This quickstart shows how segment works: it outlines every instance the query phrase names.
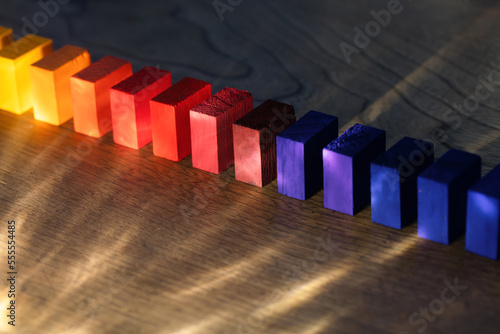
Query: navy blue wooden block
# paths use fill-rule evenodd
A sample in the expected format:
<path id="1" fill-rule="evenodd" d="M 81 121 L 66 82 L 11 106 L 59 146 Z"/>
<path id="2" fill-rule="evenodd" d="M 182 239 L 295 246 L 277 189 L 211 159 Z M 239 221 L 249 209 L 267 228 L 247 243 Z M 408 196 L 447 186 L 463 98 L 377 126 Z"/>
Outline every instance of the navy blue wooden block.
<path id="1" fill-rule="evenodd" d="M 500 165 L 497 165 L 494 169 L 472 187 L 468 192 L 467 207 L 466 238 L 466 250 L 495 260 L 498 259 L 500 247 L 499 241 L 500 233 Z"/>
<path id="2" fill-rule="evenodd" d="M 418 176 L 418 235 L 423 238 L 446 244 L 453 242 L 456 238 L 465 232 L 467 193 L 468 189 L 481 178 L 481 156 L 454 149 L 450 150 Z"/>
<path id="3" fill-rule="evenodd" d="M 434 161 L 434 146 L 432 143 L 408 137 L 405 137 L 393 146 L 386 152 L 382 154 L 371 163 L 371 193 L 372 221 L 387 226 L 399 229 L 411 223 L 415 218 L 417 214 L 417 176 Z"/>
<path id="4" fill-rule="evenodd" d="M 323 149 L 324 201 L 324 206 L 330 209 L 351 215 L 356 214 L 370 203 L 370 163 L 377 157 L 385 151 L 386 143 L 386 135 L 385 131 L 356 123 L 339 137 L 332 142 Z"/>
<path id="5" fill-rule="evenodd" d="M 310 111 L 287 129 L 277 136 L 276 146 L 277 150 L 277 173 L 278 190 L 281 194 L 298 199 L 304 200 L 313 195 L 323 187 L 323 174 L 322 149 L 329 143 L 338 136 L 338 118 L 330 115 L 315 111 Z"/>

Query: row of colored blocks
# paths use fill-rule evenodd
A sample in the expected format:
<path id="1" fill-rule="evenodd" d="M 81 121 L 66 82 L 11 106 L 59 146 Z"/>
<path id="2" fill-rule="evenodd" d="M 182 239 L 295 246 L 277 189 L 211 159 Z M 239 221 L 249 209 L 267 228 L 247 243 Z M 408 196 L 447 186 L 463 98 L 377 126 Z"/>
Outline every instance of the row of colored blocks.
<path id="1" fill-rule="evenodd" d="M 277 136 L 278 191 L 285 195 L 304 200 L 324 187 L 324 207 L 351 215 L 355 214 L 371 203 L 373 221 L 389 227 L 401 229 L 418 217 L 418 236 L 448 245 L 466 232 L 466 250 L 494 259 L 498 258 L 500 247 L 500 164 L 481 179 L 481 160 L 480 156 L 452 148 L 434 163 L 434 147 L 432 143 L 408 137 L 402 139 L 386 151 L 386 133 L 382 130 L 356 123 L 337 138 L 337 117 L 311 111 L 283 132 Z"/>
<path id="2" fill-rule="evenodd" d="M 338 137 L 338 118 L 312 110 L 296 122 L 293 106 L 269 100 L 254 110 L 251 93 L 227 87 L 211 97 L 211 84 L 187 77 L 172 86 L 169 72 L 150 67 L 133 74 L 131 63 L 108 55 L 92 65 L 87 50 L 69 45 L 52 53 L 52 41 L 31 35 L 10 44 L 12 31 L 0 28 L 0 70 L 3 80 L 2 92 L 10 92 L 0 97 L 0 108 L 18 113 L 34 108 L 35 118 L 58 126 L 74 116 L 75 131 L 98 138 L 113 129 L 114 142 L 137 150 L 152 141 L 154 154 L 177 162 L 192 153 L 193 166 L 214 173 L 222 172 L 234 163 L 236 179 L 262 187 L 277 177 L 279 193 L 304 200 L 324 187 L 324 203 L 327 208 L 353 215 L 372 202 L 372 221 L 396 228 L 406 227 L 418 215 L 418 233 L 422 237 L 448 244 L 466 230 L 466 249 L 482 255 L 497 259 L 499 247 L 499 167 L 480 181 L 481 159 L 476 155 L 452 149 L 435 163 L 432 143 L 406 137 L 385 152 L 385 131 L 357 124 Z"/>
<path id="3" fill-rule="evenodd" d="M 74 46 L 65 46 L 53 53 L 51 40 L 31 35 L 11 43 L 0 50 L 0 56 L 5 62 L 0 64 L 0 73 L 3 79 L 3 91 L 11 90 L 0 98 L 0 108 L 18 114 L 33 108 L 35 119 L 55 125 L 59 125 L 73 118 L 75 131 L 89 136 L 100 137 L 112 130 L 115 143 L 137 150 L 152 141 L 154 154 L 177 162 L 192 153 L 193 166 L 214 173 L 221 173 L 236 162 L 236 179 L 263 187 L 276 178 L 275 135 L 295 121 L 293 106 L 269 100 L 254 110 L 252 93 L 232 88 L 226 88 L 212 96 L 210 83 L 187 77 L 172 85 L 170 72 L 151 67 L 146 67 L 134 74 L 130 63 L 117 57 L 107 56 L 92 64 L 87 50 Z"/>

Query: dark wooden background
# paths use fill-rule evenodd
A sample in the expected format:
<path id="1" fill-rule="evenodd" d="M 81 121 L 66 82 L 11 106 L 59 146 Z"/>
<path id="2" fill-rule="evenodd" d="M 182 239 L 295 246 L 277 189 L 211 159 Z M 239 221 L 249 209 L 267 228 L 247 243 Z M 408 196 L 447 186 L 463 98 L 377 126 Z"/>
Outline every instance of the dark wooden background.
<path id="1" fill-rule="evenodd" d="M 370 222 L 370 207 L 353 218 L 323 208 L 322 192 L 304 203 L 278 194 L 276 181 L 262 189 L 234 181 L 234 167 L 218 176 L 191 168 L 190 156 L 178 164 L 152 156 L 151 144 L 137 152 L 114 144 L 109 133 L 101 141 L 73 133 L 71 121 L 58 128 L 33 120 L 33 112 L 18 116 L 0 110 L 0 215 L 2 220 L 0 250 L 5 253 L 7 220 L 17 221 L 18 259 L 18 327 L 10 328 L 2 311 L 0 333 L 144 333 L 148 334 L 227 333 L 415 333 L 423 326 L 412 326 L 408 317 L 440 299 L 447 280 L 468 287 L 427 325 L 424 333 L 497 333 L 500 326 L 500 268 L 497 262 L 464 251 L 464 237 L 447 247 L 418 237 L 416 223 L 399 232 Z M 500 85 L 466 118 L 449 109 L 475 93 L 480 76 L 500 81 L 500 6 L 492 1 L 401 1 L 404 8 L 359 55 L 354 53 L 351 64 L 347 64 L 338 46 L 341 41 L 353 44 L 354 28 L 372 20 L 369 11 L 385 9 L 388 1 L 243 1 L 220 20 L 210 0 L 142 1 L 70 1 L 37 32 L 53 39 L 57 48 L 70 43 L 88 48 L 95 61 L 108 53 L 131 61 L 136 70 L 148 64 L 172 71 L 174 82 L 187 75 L 212 82 L 214 92 L 226 86 L 252 91 L 256 105 L 269 98 L 293 104 L 300 117 L 312 108 L 338 116 L 343 130 L 357 121 L 387 130 L 389 146 L 405 135 L 434 140 L 438 157 L 451 147 L 478 153 L 483 157 L 483 175 L 500 162 Z M 41 8 L 35 1 L 0 0 L 0 25 L 13 27 L 19 36 L 25 20 L 30 21 Z M 7 282 L 1 279 L 0 309 L 4 310 L 7 302 Z M 7 271 L 4 259 L 0 271 Z"/>

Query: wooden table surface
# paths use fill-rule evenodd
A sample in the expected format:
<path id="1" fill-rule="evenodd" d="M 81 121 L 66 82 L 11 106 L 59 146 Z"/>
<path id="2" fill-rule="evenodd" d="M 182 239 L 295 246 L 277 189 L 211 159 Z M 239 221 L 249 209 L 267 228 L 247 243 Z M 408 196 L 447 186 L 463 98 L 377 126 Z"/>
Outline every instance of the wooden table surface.
<path id="1" fill-rule="evenodd" d="M 18 249 L 17 327 L 8 326 L 5 318 L 8 286 L 3 273 L 0 285 L 1 333 L 145 333 L 150 334 L 225 333 L 497 333 L 500 326 L 500 267 L 497 262 L 464 251 L 464 237 L 447 247 L 418 237 L 416 222 L 400 232 L 371 222 L 370 207 L 353 217 L 323 208 L 323 192 L 304 202 L 278 194 L 276 181 L 261 189 L 234 180 L 234 166 L 219 176 L 191 168 L 191 156 L 178 163 L 152 156 L 151 144 L 138 151 L 114 145 L 111 133 L 99 141 L 74 133 L 71 121 L 58 128 L 34 120 L 32 111 L 19 116 L 0 110 L 0 160 L 1 272 L 6 272 L 7 220 L 16 220 Z M 386 9 L 389 1 L 242 1 L 220 19 L 211 0 L 138 1 L 72 1 L 37 30 L 39 34 L 53 39 L 56 49 L 68 43 L 88 48 L 95 61 L 108 53 L 131 61 L 136 70 L 149 64 L 171 71 L 175 82 L 187 75 L 213 83 L 213 93 L 227 86 L 252 91 L 257 105 L 269 98 L 294 105 L 299 117 L 313 109 L 336 115 L 343 130 L 357 121 L 387 130 L 389 146 L 404 136 L 434 140 L 438 157 L 451 147 L 481 154 L 484 174 L 500 161 L 500 6 L 491 1 L 402 1 L 403 10 L 347 64 L 339 46 L 342 41 L 353 45 L 354 28 L 373 20 L 369 11 Z M 42 9 L 35 1 L 0 1 L 0 25 L 13 27 L 16 33 Z M 489 78 L 491 95 L 470 106 L 470 114 L 450 109 L 467 101 L 473 103 L 478 85 Z"/>

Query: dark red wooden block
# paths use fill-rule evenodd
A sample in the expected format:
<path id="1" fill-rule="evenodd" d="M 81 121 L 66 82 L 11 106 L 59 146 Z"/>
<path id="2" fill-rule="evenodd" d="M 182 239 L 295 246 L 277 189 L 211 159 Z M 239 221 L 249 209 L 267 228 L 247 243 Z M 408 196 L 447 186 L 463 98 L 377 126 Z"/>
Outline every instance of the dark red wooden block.
<path id="1" fill-rule="evenodd" d="M 190 113 L 191 127 L 192 153 L 192 161 L 194 167 L 210 172 L 218 174 L 222 172 L 234 164 L 233 135 L 233 130 L 232 125 L 234 121 L 251 111 L 253 107 L 253 95 L 245 91 L 232 88 L 225 88 L 201 104 L 193 108 Z"/>
<path id="2" fill-rule="evenodd" d="M 191 135 L 189 115 L 190 109 L 204 101 L 211 96 L 211 87 L 210 83 L 195 79 L 186 77 L 174 85 L 151 100 L 151 108 L 153 132 L 153 153 L 158 156 L 174 161 L 180 161 L 191 153 Z"/>
<path id="3" fill-rule="evenodd" d="M 293 106 L 272 100 L 268 100 L 246 115 L 236 121 L 233 126 L 234 149 L 235 161 L 235 176 L 237 180 L 261 187 L 265 186 L 277 177 L 276 152 L 276 136 L 282 132 L 296 121 L 295 112 Z"/>
<path id="4" fill-rule="evenodd" d="M 163 70 L 152 67 L 146 67 L 135 74 L 116 85 L 110 90 L 113 130 L 113 136 L 115 143 L 131 148 L 138 149 L 152 141 L 152 134 L 150 104 L 150 100 L 171 86 L 171 73 Z"/>

